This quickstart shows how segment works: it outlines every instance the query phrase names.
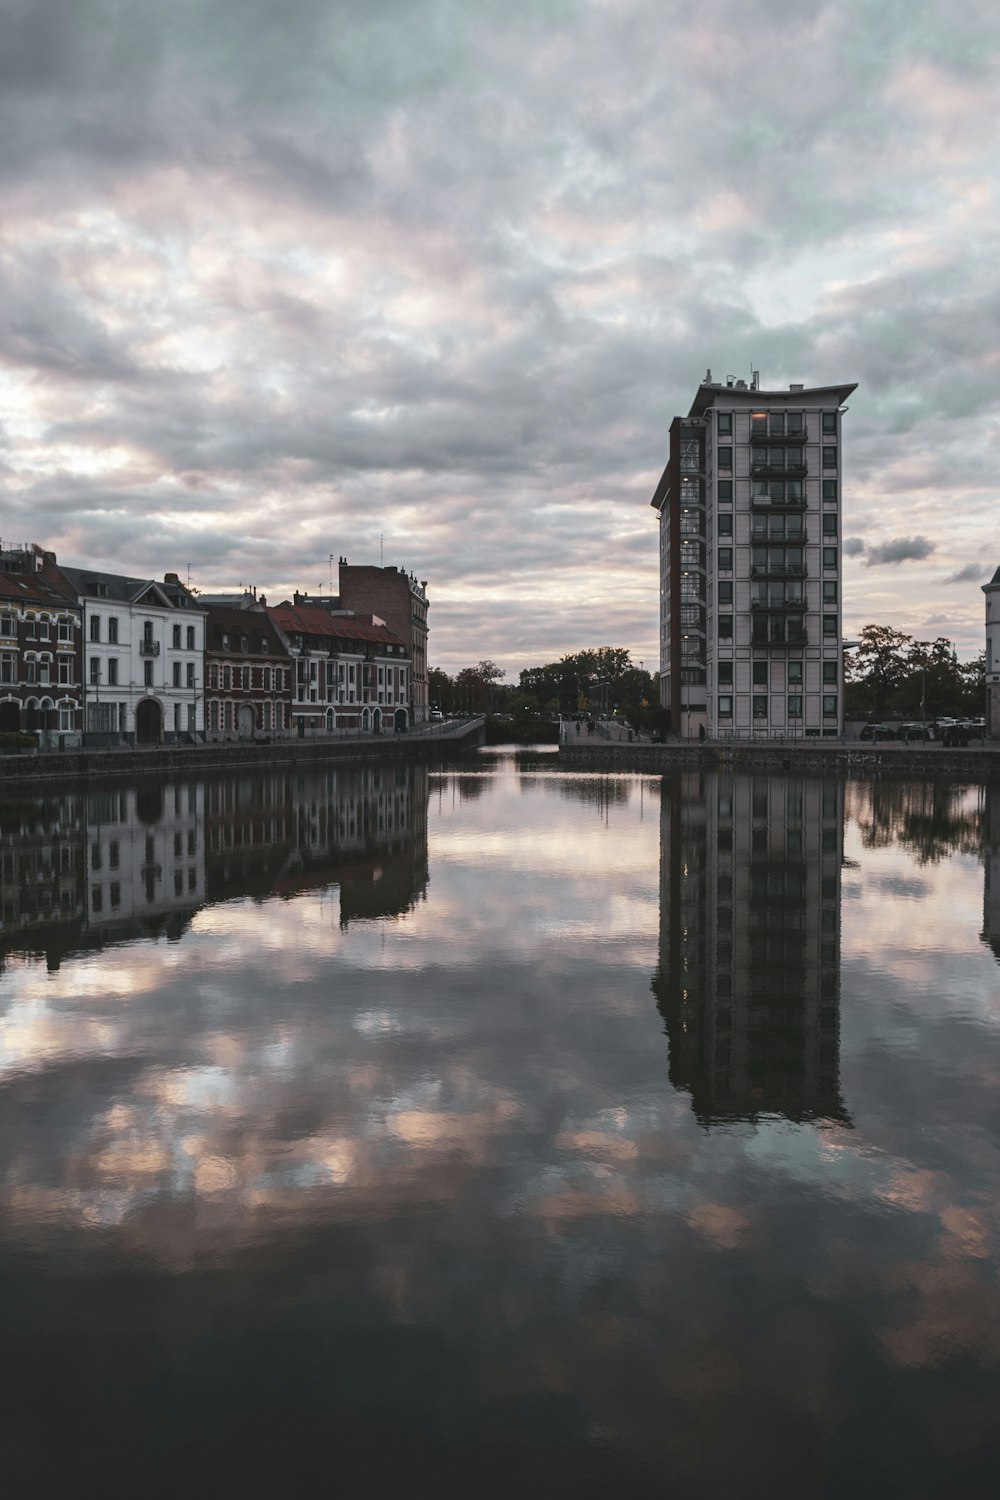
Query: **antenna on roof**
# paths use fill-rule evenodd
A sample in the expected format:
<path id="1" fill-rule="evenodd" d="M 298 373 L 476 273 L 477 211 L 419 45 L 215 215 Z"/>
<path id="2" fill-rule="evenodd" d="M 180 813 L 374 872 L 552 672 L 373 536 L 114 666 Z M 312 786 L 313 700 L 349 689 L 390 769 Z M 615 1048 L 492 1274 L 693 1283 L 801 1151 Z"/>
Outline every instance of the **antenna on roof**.
<path id="1" fill-rule="evenodd" d="M 384 535 L 380 532 L 380 567 L 384 567 Z"/>

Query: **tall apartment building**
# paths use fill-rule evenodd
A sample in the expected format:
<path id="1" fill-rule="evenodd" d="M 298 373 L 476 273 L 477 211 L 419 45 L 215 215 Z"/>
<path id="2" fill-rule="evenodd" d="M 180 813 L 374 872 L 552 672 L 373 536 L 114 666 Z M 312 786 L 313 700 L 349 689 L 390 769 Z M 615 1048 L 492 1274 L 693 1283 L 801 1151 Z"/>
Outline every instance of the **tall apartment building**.
<path id="1" fill-rule="evenodd" d="M 843 722 L 842 642 L 841 423 L 844 404 L 857 384 L 762 391 L 758 379 L 714 382 L 708 370 L 687 415 L 671 421 L 668 462 L 651 501 L 660 523 L 660 704 L 670 710 L 672 732 L 682 736 L 744 734 L 840 736 Z"/>

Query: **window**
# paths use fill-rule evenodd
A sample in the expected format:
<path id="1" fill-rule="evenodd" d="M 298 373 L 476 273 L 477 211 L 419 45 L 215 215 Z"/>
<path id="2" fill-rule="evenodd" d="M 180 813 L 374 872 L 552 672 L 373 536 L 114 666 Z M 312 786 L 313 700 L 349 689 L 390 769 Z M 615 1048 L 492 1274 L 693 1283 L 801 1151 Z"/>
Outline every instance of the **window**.
<path id="1" fill-rule="evenodd" d="M 16 616 L 12 613 L 4 613 L 0 615 L 0 635 L 7 637 L 13 637 L 16 633 Z"/>
<path id="2" fill-rule="evenodd" d="M 175 661 L 172 665 L 172 685 L 175 687 L 181 687 L 181 663 Z"/>
<path id="3" fill-rule="evenodd" d="M 108 685 L 118 685 L 118 658 L 109 658 L 107 663 L 108 681 Z"/>
<path id="4" fill-rule="evenodd" d="M 72 641 L 72 623 L 67 621 L 59 621 L 57 629 L 57 638 L 59 642 L 67 643 Z"/>
<path id="5" fill-rule="evenodd" d="M 222 678 L 222 682 L 223 690 L 231 690 L 232 684 L 232 673 L 230 664 L 223 665 Z"/>
<path id="6" fill-rule="evenodd" d="M 229 633 L 222 633 L 222 648 L 228 650 L 230 643 Z"/>
<path id="7" fill-rule="evenodd" d="M 720 547 L 718 553 L 718 565 L 720 570 L 725 571 L 731 571 L 733 566 L 733 548 L 728 547 Z"/>
<path id="8" fill-rule="evenodd" d="M 836 504 L 837 500 L 837 480 L 833 479 L 822 479 L 822 499 L 824 504 Z"/>
<path id="9" fill-rule="evenodd" d="M 730 478 L 725 480 L 720 480 L 718 484 L 718 501 L 720 505 L 732 506 L 733 500 L 733 482 Z"/>
<path id="10" fill-rule="evenodd" d="M 733 618 L 732 614 L 720 614 L 718 618 L 718 638 L 721 640 L 732 640 L 733 636 Z"/>
<path id="11" fill-rule="evenodd" d="M 40 641 L 48 641 L 50 638 L 50 627 L 48 619 L 40 619 L 38 627 L 38 636 Z"/>
<path id="12" fill-rule="evenodd" d="M 822 415 L 822 431 L 824 435 L 836 435 L 837 431 L 837 412 L 824 412 Z"/>
<path id="13" fill-rule="evenodd" d="M 718 584 L 718 601 L 720 606 L 731 606 L 733 601 L 733 583 L 730 581 L 720 581 Z"/>
<path id="14" fill-rule="evenodd" d="M 768 665 L 766 661 L 764 662 L 754 662 L 752 665 L 752 681 L 754 686 L 760 686 L 767 687 L 768 679 Z"/>
<path id="15" fill-rule="evenodd" d="M 768 712 L 768 701 L 766 695 L 754 695 L 752 698 L 752 715 L 754 720 L 767 720 Z"/>
<path id="16" fill-rule="evenodd" d="M 732 457 L 732 446 L 720 446 L 718 449 L 718 461 L 717 465 L 720 472 L 731 473 L 733 468 Z"/>
<path id="17" fill-rule="evenodd" d="M 786 431 L 788 436 L 793 437 L 805 438 L 806 433 L 804 423 L 804 417 L 802 413 L 788 413 L 786 417 Z"/>
<path id="18" fill-rule="evenodd" d="M 731 695 L 720 695 L 718 699 L 718 715 L 719 719 L 731 719 L 733 714 L 733 700 Z"/>
<path id="19" fill-rule="evenodd" d="M 248 665 L 241 669 L 241 686 L 244 691 L 248 691 L 251 686 L 251 670 Z"/>
<path id="20" fill-rule="evenodd" d="M 259 652 L 264 655 L 268 654 L 268 642 L 266 638 L 261 638 L 259 644 Z"/>
<path id="21" fill-rule="evenodd" d="M 153 684 L 153 664 L 150 660 L 143 663 L 144 673 L 144 686 L 151 687 Z"/>
<path id="22" fill-rule="evenodd" d="M 195 650 L 195 627 L 190 625 L 186 627 L 186 645 L 188 650 Z"/>
<path id="23" fill-rule="evenodd" d="M 718 665 L 718 681 L 720 686 L 731 686 L 733 682 L 733 666 L 732 662 L 720 662 Z"/>
<path id="24" fill-rule="evenodd" d="M 787 716 L 789 720 L 798 719 L 802 719 L 802 696 L 798 694 L 790 694 L 787 700 Z"/>
<path id="25" fill-rule="evenodd" d="M 182 726 L 182 706 L 179 702 L 174 704 L 174 729 L 175 733 L 180 733 Z"/>
<path id="26" fill-rule="evenodd" d="M 824 684 L 836 685 L 838 680 L 838 667 L 836 661 L 828 661 L 822 663 L 823 669 L 822 677 Z"/>
<path id="27" fill-rule="evenodd" d="M 240 639 L 240 650 L 245 653 L 248 649 L 248 638 L 244 634 Z"/>
<path id="28" fill-rule="evenodd" d="M 218 731 L 219 727 L 219 704 L 217 700 L 213 700 L 210 705 L 209 714 L 209 726 L 211 731 Z"/>
<path id="29" fill-rule="evenodd" d="M 732 433 L 732 413 L 719 412 L 717 415 L 717 431 L 720 436 L 730 436 Z"/>
<path id="30" fill-rule="evenodd" d="M 99 658 L 92 658 L 90 662 L 90 683 L 96 686 L 100 681 L 100 674 L 101 664 Z"/>
<path id="31" fill-rule="evenodd" d="M 91 615 L 90 620 L 90 640 L 93 642 L 99 642 L 101 638 L 101 617 L 98 615 Z"/>
<path id="32" fill-rule="evenodd" d="M 830 515 L 824 514 L 822 518 L 822 531 L 824 536 L 836 535 L 838 528 L 836 515 Z"/>
<path id="33" fill-rule="evenodd" d="M 14 671 L 16 658 L 14 654 L 9 652 L 0 654 L 0 683 L 11 684 L 15 682 L 15 675 Z"/>
<path id="34" fill-rule="evenodd" d="M 195 664 L 189 661 L 186 668 L 186 685 L 190 688 L 195 688 Z"/>
<path id="35" fill-rule="evenodd" d="M 837 717 L 837 705 L 838 701 L 836 693 L 828 695 L 823 695 L 823 718 Z"/>
<path id="36" fill-rule="evenodd" d="M 825 580 L 822 585 L 824 605 L 829 604 L 836 604 L 838 601 L 838 584 L 836 580 Z"/>
<path id="37" fill-rule="evenodd" d="M 837 565 L 837 551 L 836 547 L 824 546 L 822 550 L 823 569 L 836 569 Z"/>
<path id="38" fill-rule="evenodd" d="M 824 470 L 836 470 L 838 466 L 837 457 L 837 448 L 834 446 L 824 446 L 822 449 L 822 466 Z"/>
<path id="39" fill-rule="evenodd" d="M 787 665 L 787 676 L 788 684 L 790 688 L 797 685 L 801 685 L 803 681 L 803 663 L 800 661 L 789 661 Z"/>
<path id="40" fill-rule="evenodd" d="M 61 685 L 71 685 L 73 680 L 73 662 L 63 659 L 58 663 L 58 680 Z"/>
<path id="41" fill-rule="evenodd" d="M 719 514 L 717 522 L 718 528 L 718 533 L 720 537 L 726 536 L 731 537 L 733 533 L 733 517 L 730 515 L 723 515 Z"/>
<path id="42" fill-rule="evenodd" d="M 217 689 L 219 672 L 218 665 L 214 663 L 209 666 L 209 687 L 213 689 Z"/>
<path id="43" fill-rule="evenodd" d="M 175 623 L 172 627 L 172 647 L 178 650 L 181 646 L 181 626 Z"/>
<path id="44" fill-rule="evenodd" d="M 837 633 L 837 617 L 834 615 L 824 615 L 823 618 L 822 632 L 824 637 L 836 637 Z"/>

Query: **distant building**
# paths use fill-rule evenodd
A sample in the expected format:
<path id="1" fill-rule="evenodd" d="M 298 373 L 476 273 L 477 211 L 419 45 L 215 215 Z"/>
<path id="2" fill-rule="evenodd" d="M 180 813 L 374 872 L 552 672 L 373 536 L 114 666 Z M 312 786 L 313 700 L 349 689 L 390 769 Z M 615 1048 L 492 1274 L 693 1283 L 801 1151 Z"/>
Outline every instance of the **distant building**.
<path id="1" fill-rule="evenodd" d="M 75 589 L 82 610 L 85 660 L 86 733 L 89 743 L 182 743 L 204 737 L 204 611 L 175 573 L 166 573 L 162 583 L 92 569 L 64 568 L 60 571 Z"/>
<path id="2" fill-rule="evenodd" d="M 78 743 L 83 725 L 83 661 L 81 611 L 74 592 L 57 565 L 55 555 L 34 544 L 0 547 L 0 732 L 35 732 L 44 743 Z"/>
<path id="3" fill-rule="evenodd" d="M 393 566 L 385 567 L 350 565 L 344 557 L 339 558 L 339 608 L 362 614 L 376 614 L 404 644 L 410 664 L 410 715 L 412 723 L 423 723 L 429 716 L 427 639 L 428 635 L 428 605 L 426 581 L 418 582 L 415 576 Z"/>
<path id="4" fill-rule="evenodd" d="M 843 721 L 842 647 L 841 414 L 855 384 L 761 391 L 757 379 L 713 382 L 709 370 L 686 417 L 675 417 L 670 426 L 669 460 L 652 499 L 660 521 L 660 704 L 670 710 L 672 731 L 683 736 L 741 734 L 839 736 Z"/>
<path id="5" fill-rule="evenodd" d="M 986 599 L 986 641 L 985 652 L 987 733 L 995 737 L 1000 737 L 1000 567 L 998 567 L 991 581 L 982 588 Z"/>

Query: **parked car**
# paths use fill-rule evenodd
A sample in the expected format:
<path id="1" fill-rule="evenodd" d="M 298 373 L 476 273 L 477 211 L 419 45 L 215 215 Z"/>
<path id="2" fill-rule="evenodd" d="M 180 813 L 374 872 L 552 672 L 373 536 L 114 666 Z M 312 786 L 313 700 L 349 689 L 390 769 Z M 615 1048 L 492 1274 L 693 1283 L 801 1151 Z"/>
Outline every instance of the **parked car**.
<path id="1" fill-rule="evenodd" d="M 964 725 L 957 722 L 953 722 L 940 730 L 942 740 L 946 747 L 966 747 L 971 736 L 970 732 Z"/>
<path id="2" fill-rule="evenodd" d="M 926 742 L 934 739 L 934 732 L 931 726 L 921 722 L 916 721 L 901 724 L 896 735 L 900 740 L 911 742 Z"/>
<path id="3" fill-rule="evenodd" d="M 440 723 L 444 721 L 444 714 L 439 710 L 431 710 L 429 716 L 429 721 L 433 723 Z"/>
<path id="4" fill-rule="evenodd" d="M 882 740 L 895 740 L 897 736 L 895 729 L 888 725 L 881 723 L 876 724 L 870 723 L 864 726 L 860 732 L 858 739 L 875 742 Z"/>

